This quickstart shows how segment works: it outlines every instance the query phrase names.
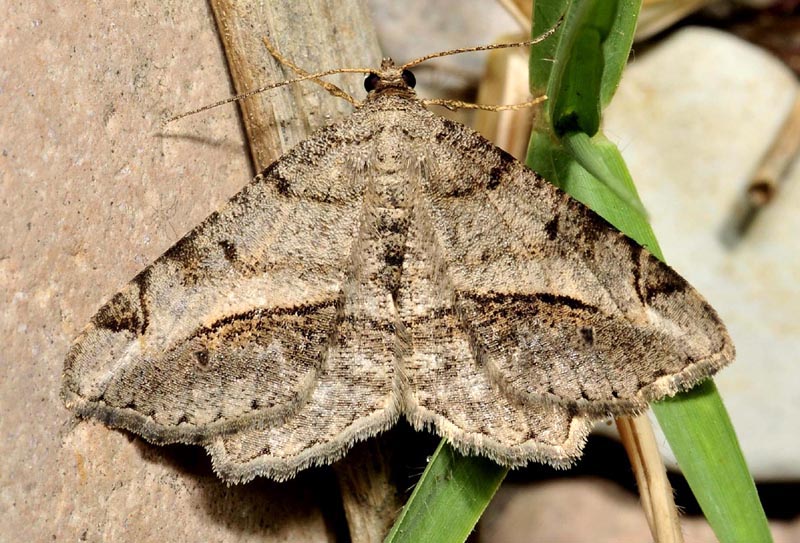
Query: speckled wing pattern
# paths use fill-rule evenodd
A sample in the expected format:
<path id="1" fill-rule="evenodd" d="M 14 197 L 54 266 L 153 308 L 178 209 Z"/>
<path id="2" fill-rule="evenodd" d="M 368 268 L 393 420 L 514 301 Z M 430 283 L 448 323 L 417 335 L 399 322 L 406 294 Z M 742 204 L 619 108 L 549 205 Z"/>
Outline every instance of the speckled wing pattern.
<path id="1" fill-rule="evenodd" d="M 364 105 L 344 121 L 323 129 L 282 157 L 142 272 L 98 311 L 67 354 L 62 394 L 67 405 L 77 413 L 134 432 L 155 443 L 189 442 L 207 447 L 218 475 L 233 483 L 262 475 L 283 481 L 307 466 L 329 463 L 341 457 L 353 443 L 383 431 L 404 415 L 416 428 L 430 427 L 464 452 L 484 455 L 511 467 L 537 461 L 566 466 L 579 456 L 592 422 L 608 416 L 641 412 L 649 402 L 691 387 L 734 359 L 733 344 L 715 312 L 683 278 L 580 204 L 468 128 L 428 113 L 390 66 Z"/>

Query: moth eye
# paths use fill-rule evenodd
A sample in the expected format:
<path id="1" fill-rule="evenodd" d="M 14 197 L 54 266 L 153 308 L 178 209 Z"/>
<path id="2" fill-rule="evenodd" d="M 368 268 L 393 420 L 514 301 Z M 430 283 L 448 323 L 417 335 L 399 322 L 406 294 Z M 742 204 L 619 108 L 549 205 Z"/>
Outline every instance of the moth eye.
<path id="1" fill-rule="evenodd" d="M 409 88 L 414 88 L 416 84 L 416 79 L 414 75 L 410 70 L 404 69 L 401 74 L 403 80 Z"/>
<path id="2" fill-rule="evenodd" d="M 376 87 L 380 79 L 380 77 L 375 73 L 371 73 L 367 75 L 364 81 L 364 86 L 367 92 L 372 92 Z"/>

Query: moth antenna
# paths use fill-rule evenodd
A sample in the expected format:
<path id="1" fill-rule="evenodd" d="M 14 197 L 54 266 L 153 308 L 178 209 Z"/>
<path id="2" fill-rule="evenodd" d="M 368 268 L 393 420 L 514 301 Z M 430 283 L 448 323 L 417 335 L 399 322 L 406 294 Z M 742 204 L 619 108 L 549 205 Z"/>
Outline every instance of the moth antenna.
<path id="1" fill-rule="evenodd" d="M 465 109 L 469 109 L 499 112 L 497 111 L 518 110 L 528 108 L 539 104 L 549 99 L 545 94 L 529 101 L 517 104 L 501 105 L 488 105 L 478 104 L 456 100 L 442 99 L 422 99 L 421 102 L 425 105 L 435 105 L 444 107 L 450 110 Z"/>
<path id="2" fill-rule="evenodd" d="M 188 116 L 212 109 L 232 102 L 239 101 L 262 92 L 303 81 L 314 80 L 330 75 L 341 73 L 353 73 L 368 74 L 374 72 L 374 70 L 365 68 L 340 68 L 331 70 L 309 74 L 288 80 L 266 85 L 199 108 L 173 116 L 164 121 L 164 125 L 168 124 Z"/>
<path id="3" fill-rule="evenodd" d="M 164 126 L 188 116 L 203 112 L 229 103 L 242 100 L 265 91 L 295 83 L 310 80 L 321 86 L 332 95 L 343 99 L 355 106 L 361 105 L 358 101 L 336 85 L 323 81 L 322 77 L 342 73 L 355 73 L 366 74 L 373 73 L 374 69 L 362 68 L 341 68 L 314 73 L 309 73 L 304 70 L 282 55 L 266 37 L 262 39 L 267 49 L 278 62 L 288 67 L 298 74 L 297 78 L 267 85 L 168 118 L 161 124 Z M 521 42 L 487 45 L 457 49 L 430 54 L 413 60 L 401 66 L 400 69 L 405 69 L 434 58 L 462 53 L 532 45 L 550 37 L 558 29 L 563 19 L 563 15 L 553 27 L 535 39 Z M 425 104 L 436 105 L 441 105 L 450 109 L 483 109 L 493 111 L 500 111 L 510 109 L 519 109 L 539 103 L 546 98 L 540 97 L 533 101 L 522 104 L 503 106 L 484 106 L 456 101 L 440 100 L 425 100 Z"/>
<path id="4" fill-rule="evenodd" d="M 469 52 L 473 52 L 518 47 L 530 46 L 545 40 L 555 33 L 563 21 L 563 15 L 555 24 L 555 25 L 539 36 L 531 40 L 511 43 L 491 44 L 472 47 L 455 49 L 430 54 L 410 61 L 402 65 L 399 69 L 406 69 L 417 65 L 423 62 L 436 58 Z"/>
<path id="5" fill-rule="evenodd" d="M 299 76 L 306 76 L 311 74 L 301 68 L 279 52 L 271 41 L 267 37 L 263 37 L 262 40 L 265 46 L 273 57 L 281 64 L 287 66 Z M 336 85 L 320 79 L 311 79 L 311 81 L 321 86 L 331 95 L 345 100 L 355 107 L 361 105 L 361 102 L 352 97 L 351 95 Z"/>

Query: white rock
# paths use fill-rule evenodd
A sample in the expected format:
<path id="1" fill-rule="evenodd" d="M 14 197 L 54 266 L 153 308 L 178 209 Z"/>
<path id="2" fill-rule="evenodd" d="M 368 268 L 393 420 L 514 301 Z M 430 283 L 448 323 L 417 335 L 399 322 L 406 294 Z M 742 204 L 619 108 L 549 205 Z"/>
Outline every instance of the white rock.
<path id="1" fill-rule="evenodd" d="M 687 28 L 630 63 L 618 92 L 605 115 L 605 134 L 619 145 L 651 217 L 652 225 L 668 262 L 704 294 L 725 320 L 737 346 L 737 361 L 718 375 L 716 382 L 729 411 L 752 472 L 760 480 L 800 477 L 798 417 L 800 413 L 800 366 L 797 362 L 800 351 L 800 224 L 800 169 L 796 164 L 775 199 L 762 211 L 740 243 L 731 249 L 722 243 L 722 232 L 747 185 L 748 178 L 778 132 L 794 102 L 798 87 L 795 76 L 779 61 L 758 48 L 727 33 L 709 29 Z"/>

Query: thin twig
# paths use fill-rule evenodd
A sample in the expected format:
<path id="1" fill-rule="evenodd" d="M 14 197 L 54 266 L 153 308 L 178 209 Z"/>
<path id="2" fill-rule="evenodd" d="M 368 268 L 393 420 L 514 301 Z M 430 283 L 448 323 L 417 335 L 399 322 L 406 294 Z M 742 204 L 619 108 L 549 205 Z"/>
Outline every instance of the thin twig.
<path id="1" fill-rule="evenodd" d="M 790 164 L 797 158 L 800 147 L 800 91 L 796 96 L 794 104 L 792 109 L 768 150 L 761 160 L 751 180 L 747 190 L 748 197 L 754 206 L 762 206 L 767 204 L 774 196 Z"/>
<path id="2" fill-rule="evenodd" d="M 636 478 L 642 504 L 654 541 L 661 543 L 684 543 L 678 518 L 677 509 L 674 502 L 672 489 L 666 476 L 666 471 L 656 442 L 651 423 L 645 414 L 637 417 L 621 417 L 615 420 Z"/>

